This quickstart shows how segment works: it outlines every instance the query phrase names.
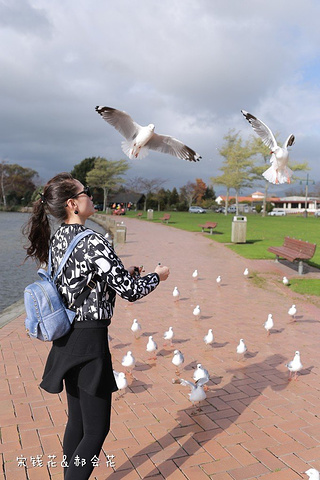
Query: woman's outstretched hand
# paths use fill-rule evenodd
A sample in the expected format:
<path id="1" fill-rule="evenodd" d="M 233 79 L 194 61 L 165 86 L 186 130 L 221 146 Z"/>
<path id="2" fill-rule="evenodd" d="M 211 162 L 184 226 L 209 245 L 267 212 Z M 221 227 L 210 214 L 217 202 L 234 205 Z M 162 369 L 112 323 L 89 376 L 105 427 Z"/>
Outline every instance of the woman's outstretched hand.
<path id="1" fill-rule="evenodd" d="M 169 269 L 167 266 L 157 265 L 155 269 L 155 273 L 157 273 L 160 279 L 160 281 L 165 281 L 168 277 L 170 273 Z"/>

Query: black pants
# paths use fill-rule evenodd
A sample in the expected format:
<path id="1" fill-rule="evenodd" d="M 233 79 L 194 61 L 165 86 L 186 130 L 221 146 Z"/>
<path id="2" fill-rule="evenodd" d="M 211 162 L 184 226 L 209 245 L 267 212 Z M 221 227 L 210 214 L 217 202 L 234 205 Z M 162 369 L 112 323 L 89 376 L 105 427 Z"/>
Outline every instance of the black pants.
<path id="1" fill-rule="evenodd" d="M 93 396 L 79 389 L 75 392 L 74 386 L 69 385 L 67 380 L 66 385 L 68 408 L 68 419 L 63 442 L 63 451 L 66 461 L 69 466 L 64 468 L 64 476 L 65 480 L 88 480 L 93 469 L 94 457 L 98 457 L 105 439 L 110 429 L 111 398 L 112 392 L 107 399 Z"/>

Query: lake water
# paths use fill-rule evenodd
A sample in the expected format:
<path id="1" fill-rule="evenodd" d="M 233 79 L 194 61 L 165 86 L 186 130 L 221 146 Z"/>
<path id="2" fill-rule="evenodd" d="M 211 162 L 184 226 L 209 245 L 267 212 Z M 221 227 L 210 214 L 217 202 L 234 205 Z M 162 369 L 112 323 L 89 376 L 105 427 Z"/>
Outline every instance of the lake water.
<path id="1" fill-rule="evenodd" d="M 17 301 L 23 299 L 24 288 L 29 284 L 38 279 L 37 270 L 38 268 L 35 262 L 29 259 L 23 264 L 26 253 L 23 246 L 26 242 L 20 230 L 29 217 L 29 214 L 16 212 L 0 212 L 0 312 Z M 104 233 L 104 228 L 89 220 L 88 220 L 85 225 L 100 233 Z"/>

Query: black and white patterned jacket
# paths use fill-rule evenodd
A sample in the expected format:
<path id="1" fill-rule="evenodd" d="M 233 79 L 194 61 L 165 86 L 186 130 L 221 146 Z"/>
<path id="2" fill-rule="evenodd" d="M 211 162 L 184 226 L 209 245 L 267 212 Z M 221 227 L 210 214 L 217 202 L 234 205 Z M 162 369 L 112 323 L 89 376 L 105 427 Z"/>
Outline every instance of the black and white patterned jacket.
<path id="1" fill-rule="evenodd" d="M 70 306 L 74 300 L 92 278 L 98 279 L 96 287 L 91 292 L 78 311 L 74 321 L 86 321 L 106 319 L 111 320 L 115 303 L 116 293 L 129 302 L 133 302 L 147 295 L 155 289 L 159 283 L 159 276 L 155 273 L 151 273 L 142 277 L 134 277 L 129 274 L 107 240 L 100 233 L 95 233 L 83 238 L 76 246 L 62 271 L 57 278 L 56 284 L 62 296 L 66 306 Z M 62 224 L 51 239 L 53 274 L 57 269 L 71 240 L 80 232 L 87 228 L 77 224 Z"/>

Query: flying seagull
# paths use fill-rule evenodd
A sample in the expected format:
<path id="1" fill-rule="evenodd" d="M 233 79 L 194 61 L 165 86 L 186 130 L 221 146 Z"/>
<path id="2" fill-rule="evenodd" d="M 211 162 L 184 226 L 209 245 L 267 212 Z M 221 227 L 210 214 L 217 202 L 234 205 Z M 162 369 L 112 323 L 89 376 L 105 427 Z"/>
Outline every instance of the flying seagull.
<path id="1" fill-rule="evenodd" d="M 255 131 L 261 138 L 264 144 L 271 149 L 271 160 L 270 158 L 271 167 L 262 174 L 266 180 L 273 184 L 291 183 L 292 170 L 288 166 L 288 161 L 289 157 L 288 148 L 294 144 L 295 138 L 293 134 L 290 134 L 282 148 L 278 144 L 270 128 L 259 119 L 244 110 L 240 110 L 251 125 Z"/>
<path id="2" fill-rule="evenodd" d="M 144 127 L 135 122 L 126 112 L 105 106 L 97 106 L 95 109 L 103 118 L 106 121 L 120 132 L 126 138 L 122 143 L 122 150 L 130 159 L 139 158 L 143 158 L 149 153 L 149 149 L 172 155 L 181 159 L 195 162 L 200 160 L 201 156 L 192 149 L 173 137 L 166 135 L 162 135 L 154 133 L 155 128 L 154 123 Z"/>

